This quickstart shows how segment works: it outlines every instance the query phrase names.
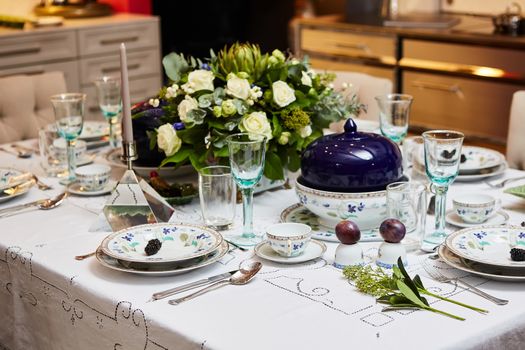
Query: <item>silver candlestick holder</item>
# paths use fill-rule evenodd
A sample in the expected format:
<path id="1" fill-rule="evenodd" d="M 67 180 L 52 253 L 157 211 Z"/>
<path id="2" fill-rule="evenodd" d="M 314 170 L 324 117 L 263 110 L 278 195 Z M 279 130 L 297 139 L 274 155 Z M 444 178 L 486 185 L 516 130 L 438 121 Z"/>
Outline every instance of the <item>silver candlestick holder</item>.
<path id="1" fill-rule="evenodd" d="M 116 187 L 113 191 L 110 198 L 104 207 L 103 211 L 109 224 L 114 232 L 134 226 L 145 224 L 161 222 L 167 222 L 173 214 L 174 210 L 143 178 L 139 181 L 133 169 L 133 161 L 138 159 L 135 142 L 123 142 L 123 152 L 121 159 L 127 163 L 127 168 Z"/>

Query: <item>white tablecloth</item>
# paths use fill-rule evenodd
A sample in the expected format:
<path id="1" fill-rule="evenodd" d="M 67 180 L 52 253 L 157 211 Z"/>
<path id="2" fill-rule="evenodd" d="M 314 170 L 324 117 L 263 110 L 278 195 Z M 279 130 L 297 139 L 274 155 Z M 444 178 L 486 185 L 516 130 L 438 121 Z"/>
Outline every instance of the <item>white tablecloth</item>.
<path id="1" fill-rule="evenodd" d="M 259 259 L 251 252 L 230 251 L 220 262 L 191 273 L 170 277 L 146 277 L 122 273 L 104 268 L 93 258 L 78 262 L 72 257 L 93 251 L 108 232 L 92 232 L 99 219 L 99 213 L 107 197 L 70 197 L 63 205 L 51 211 L 32 211 L 0 219 L 0 349 L 246 349 L 383 349 L 387 348 L 400 349 L 520 349 L 525 339 L 525 284 L 497 282 L 467 275 L 466 280 L 499 297 L 511 300 L 507 306 L 499 306 L 450 284 L 440 284 L 424 277 L 424 282 L 432 291 L 490 310 L 487 316 L 434 299 L 434 307 L 466 317 L 466 321 L 458 321 L 425 311 L 402 311 L 385 313 L 372 297 L 360 294 L 332 265 L 336 243 L 327 243 L 328 249 L 322 259 L 299 265 L 282 265 L 264 261 L 264 267 L 252 282 L 244 286 L 227 286 L 177 306 L 170 306 L 166 299 L 148 303 L 153 293 L 184 283 L 235 269 L 246 259 Z M 280 212 L 297 201 L 293 190 L 280 190 L 255 196 L 255 224 L 258 230 L 278 220 Z M 490 188 L 483 183 L 471 184 L 457 183 L 451 188 L 449 197 L 460 192 L 481 191 L 498 196 L 515 225 L 524 220 L 525 201 Z M 23 160 L 0 152 L 0 166 L 34 171 L 41 175 L 37 158 Z M 2 208 L 59 193 L 62 189 L 54 179 L 42 177 L 43 181 L 53 183 L 55 190 L 44 192 L 34 188 L 26 195 L 0 205 Z M 201 219 L 197 202 L 177 209 L 174 219 L 198 223 Z M 427 276 L 419 263 L 428 256 L 421 254 L 409 254 L 409 273 Z M 378 243 L 362 243 L 367 259 L 374 260 Z M 434 265 L 447 273 L 465 276 L 438 261 L 432 261 Z M 510 169 L 505 176 L 512 177 L 522 173 Z M 236 227 L 240 228 L 240 206 Z"/>

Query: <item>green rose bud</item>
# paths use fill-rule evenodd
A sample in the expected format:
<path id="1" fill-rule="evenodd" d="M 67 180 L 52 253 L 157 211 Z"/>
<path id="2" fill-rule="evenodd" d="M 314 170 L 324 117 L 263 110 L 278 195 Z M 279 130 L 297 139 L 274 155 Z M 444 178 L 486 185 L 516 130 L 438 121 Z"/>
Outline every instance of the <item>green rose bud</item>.
<path id="1" fill-rule="evenodd" d="M 249 74 L 243 71 L 242 71 L 238 73 L 237 72 L 237 77 L 243 79 L 247 79 L 249 78 Z"/>
<path id="2" fill-rule="evenodd" d="M 280 50 L 276 49 L 272 51 L 272 57 L 274 57 L 280 61 L 280 62 L 284 62 L 285 61 L 285 57 L 283 53 Z"/>
<path id="3" fill-rule="evenodd" d="M 221 106 L 214 106 L 213 109 L 213 114 L 217 117 L 221 117 L 222 113 L 222 109 Z"/>
<path id="4" fill-rule="evenodd" d="M 291 134 L 290 132 L 284 131 L 286 132 L 282 132 L 278 139 L 278 143 L 282 145 L 286 145 L 289 141 Z"/>
<path id="5" fill-rule="evenodd" d="M 225 116 L 229 116 L 235 114 L 237 111 L 236 107 L 233 100 L 230 99 L 228 100 L 223 101 L 221 108 L 222 108 L 222 114 Z"/>
<path id="6" fill-rule="evenodd" d="M 279 64 L 280 63 L 279 59 L 273 56 L 271 56 L 268 58 L 268 62 L 270 66 L 274 66 Z"/>

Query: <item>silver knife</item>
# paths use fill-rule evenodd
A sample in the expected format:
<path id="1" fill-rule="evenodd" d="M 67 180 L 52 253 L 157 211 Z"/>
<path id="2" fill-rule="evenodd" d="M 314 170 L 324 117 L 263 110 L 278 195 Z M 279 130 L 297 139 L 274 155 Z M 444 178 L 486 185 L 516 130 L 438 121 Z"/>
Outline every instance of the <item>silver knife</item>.
<path id="1" fill-rule="evenodd" d="M 218 281 L 228 278 L 239 270 L 234 270 L 229 272 L 223 273 L 203 279 L 199 280 L 189 283 L 173 288 L 153 294 L 150 301 L 154 301 L 165 298 L 172 295 L 186 291 Z"/>

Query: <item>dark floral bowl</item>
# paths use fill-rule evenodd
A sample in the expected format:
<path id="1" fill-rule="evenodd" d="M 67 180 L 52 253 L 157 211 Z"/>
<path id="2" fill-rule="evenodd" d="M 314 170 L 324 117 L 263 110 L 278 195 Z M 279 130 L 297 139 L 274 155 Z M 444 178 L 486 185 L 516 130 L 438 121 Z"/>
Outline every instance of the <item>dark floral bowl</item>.
<path id="1" fill-rule="evenodd" d="M 387 215 L 386 206 L 386 190 L 356 193 L 324 191 L 312 188 L 306 185 L 303 178 L 299 177 L 296 182 L 295 189 L 300 202 L 303 205 L 317 216 L 320 224 L 332 229 L 342 220 L 350 220 L 355 222 L 361 230 L 368 230 L 377 228 Z"/>
<path id="2" fill-rule="evenodd" d="M 399 181 L 403 175 L 401 151 L 398 146 L 387 138 L 377 134 L 362 132 L 358 132 L 355 123 L 352 119 L 348 119 L 345 125 L 343 134 L 333 134 L 321 137 L 310 144 L 303 153 L 301 163 L 302 182 L 310 188 L 326 191 L 356 193 L 380 191 L 384 190 L 389 183 Z"/>

